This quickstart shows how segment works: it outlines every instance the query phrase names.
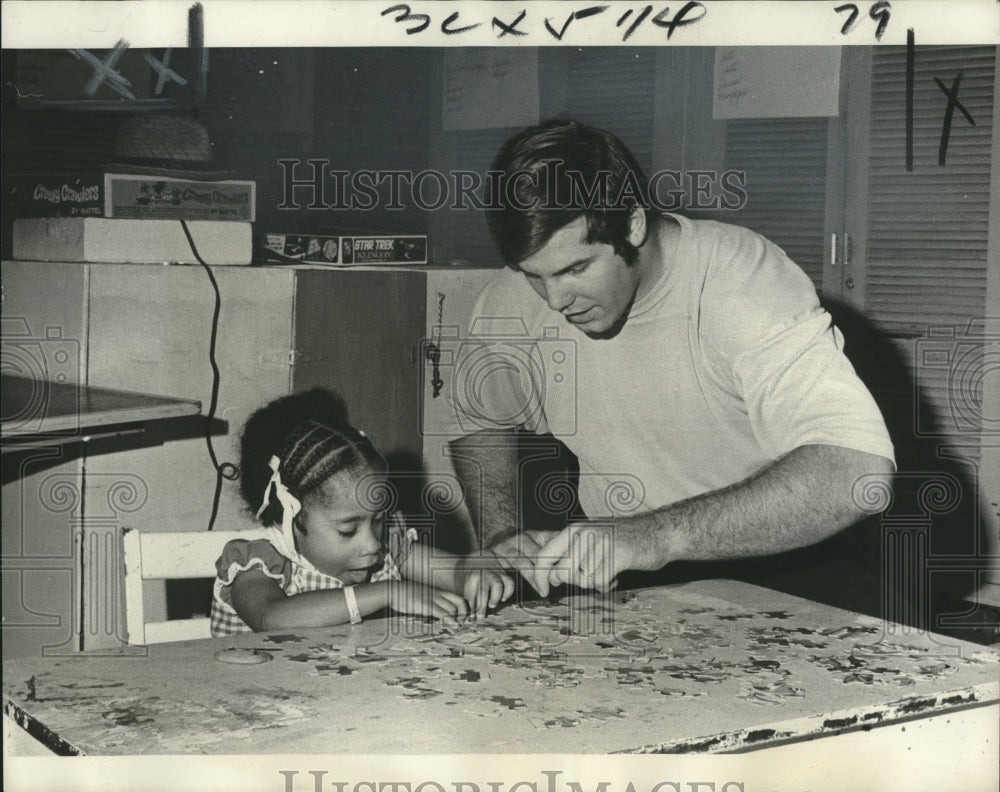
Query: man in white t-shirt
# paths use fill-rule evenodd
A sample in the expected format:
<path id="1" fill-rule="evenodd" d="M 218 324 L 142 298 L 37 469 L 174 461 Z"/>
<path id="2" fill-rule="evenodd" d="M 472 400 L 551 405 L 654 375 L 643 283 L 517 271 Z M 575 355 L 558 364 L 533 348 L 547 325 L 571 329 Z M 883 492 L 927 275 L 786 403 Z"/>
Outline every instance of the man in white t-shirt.
<path id="1" fill-rule="evenodd" d="M 867 515 L 866 487 L 885 486 L 894 465 L 892 445 L 879 409 L 842 352 L 843 343 L 807 277 L 780 249 L 757 234 L 735 226 L 654 212 L 645 177 L 628 149 L 613 135 L 572 122 L 550 122 L 521 132 L 504 145 L 493 164 L 498 206 L 486 208 L 491 234 L 508 267 L 482 291 L 474 313 L 473 333 L 456 360 L 455 419 L 468 432 L 450 447 L 483 546 L 519 570 L 541 594 L 564 582 L 607 591 L 624 570 L 656 570 L 673 561 L 732 559 L 773 554 L 819 542 Z M 587 518 L 549 535 L 519 524 L 516 433 L 525 431 L 555 435 L 576 455 L 580 465 L 579 498 Z"/>

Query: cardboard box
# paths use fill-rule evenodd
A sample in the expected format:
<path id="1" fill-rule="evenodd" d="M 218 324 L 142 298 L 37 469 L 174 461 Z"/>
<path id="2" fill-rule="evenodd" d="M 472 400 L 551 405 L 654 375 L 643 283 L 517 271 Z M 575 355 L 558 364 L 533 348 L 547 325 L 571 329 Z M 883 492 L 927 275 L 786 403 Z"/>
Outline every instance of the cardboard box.
<path id="1" fill-rule="evenodd" d="M 346 265 L 411 264 L 427 264 L 427 237 L 423 235 L 388 235 L 386 236 L 350 236 L 341 238 L 341 264 Z"/>
<path id="2" fill-rule="evenodd" d="M 262 247 L 264 255 L 268 260 L 288 263 L 295 262 L 312 263 L 334 265 L 340 262 L 340 236 L 267 233 L 262 236 Z"/>
<path id="3" fill-rule="evenodd" d="M 256 186 L 254 181 L 229 180 L 225 181 L 206 181 L 102 172 L 75 173 L 11 177 L 4 181 L 5 209 L 15 217 L 92 217 L 138 219 L 172 219 L 253 222 L 255 218 Z"/>
<path id="4" fill-rule="evenodd" d="M 160 263 L 198 263 L 179 220 L 127 219 L 92 217 L 61 217 L 57 218 L 18 218 L 13 223 L 12 253 L 15 259 L 45 261 Z M 206 263 L 214 265 L 251 264 L 253 248 L 251 223 L 192 220 L 187 224 L 199 254 Z"/>

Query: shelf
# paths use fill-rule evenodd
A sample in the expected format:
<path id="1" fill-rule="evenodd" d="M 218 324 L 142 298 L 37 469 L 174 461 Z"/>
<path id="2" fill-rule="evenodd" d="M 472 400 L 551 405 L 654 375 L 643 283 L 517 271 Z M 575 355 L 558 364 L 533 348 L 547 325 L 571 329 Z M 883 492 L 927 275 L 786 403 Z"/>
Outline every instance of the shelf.
<path id="1" fill-rule="evenodd" d="M 4 452 L 32 445 L 87 441 L 93 437 L 132 433 L 143 430 L 145 424 L 151 421 L 199 414 L 201 406 L 198 401 L 82 385 L 74 383 L 32 379 L 9 374 L 2 374 L 2 407 L 0 411 L 0 437 Z"/>

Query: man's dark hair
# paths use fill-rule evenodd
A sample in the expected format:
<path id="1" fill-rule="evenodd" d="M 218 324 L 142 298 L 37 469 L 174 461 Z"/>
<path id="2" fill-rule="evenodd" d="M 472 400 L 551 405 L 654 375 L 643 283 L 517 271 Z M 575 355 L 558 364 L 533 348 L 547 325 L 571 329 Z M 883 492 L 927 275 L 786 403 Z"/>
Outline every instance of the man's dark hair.
<path id="1" fill-rule="evenodd" d="M 552 120 L 526 129 L 504 143 L 491 166 L 491 177 L 496 179 L 494 197 L 485 217 L 493 240 L 507 266 L 518 269 L 520 263 L 541 249 L 558 230 L 582 216 L 586 218 L 587 243 L 607 243 L 631 265 L 635 262 L 639 251 L 627 241 L 630 218 L 636 207 L 649 211 L 647 178 L 634 156 L 619 138 L 608 132 L 573 121 Z"/>

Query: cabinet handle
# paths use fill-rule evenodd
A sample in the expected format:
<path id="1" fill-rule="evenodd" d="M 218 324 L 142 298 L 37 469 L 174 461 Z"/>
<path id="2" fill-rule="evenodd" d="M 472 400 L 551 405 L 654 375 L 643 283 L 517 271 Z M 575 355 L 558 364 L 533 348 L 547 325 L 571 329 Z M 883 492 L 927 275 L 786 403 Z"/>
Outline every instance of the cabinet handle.
<path id="1" fill-rule="evenodd" d="M 833 233 L 831 233 L 830 248 L 830 256 L 831 266 L 838 266 L 838 236 L 836 232 Z"/>

